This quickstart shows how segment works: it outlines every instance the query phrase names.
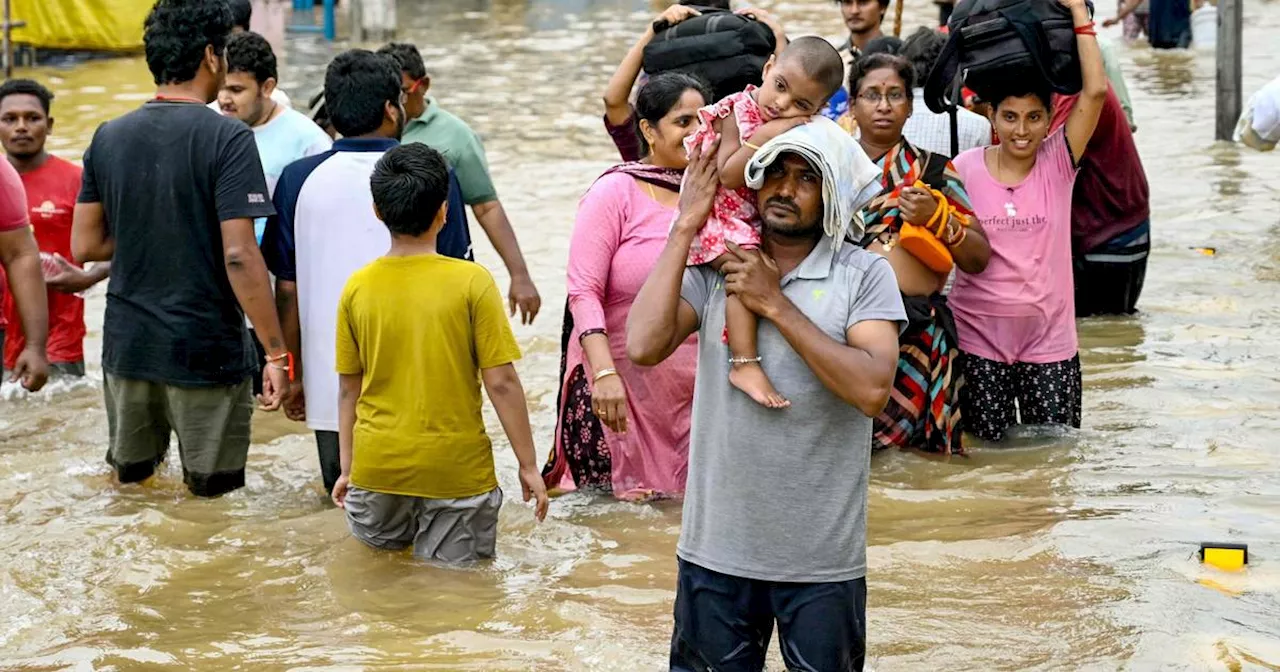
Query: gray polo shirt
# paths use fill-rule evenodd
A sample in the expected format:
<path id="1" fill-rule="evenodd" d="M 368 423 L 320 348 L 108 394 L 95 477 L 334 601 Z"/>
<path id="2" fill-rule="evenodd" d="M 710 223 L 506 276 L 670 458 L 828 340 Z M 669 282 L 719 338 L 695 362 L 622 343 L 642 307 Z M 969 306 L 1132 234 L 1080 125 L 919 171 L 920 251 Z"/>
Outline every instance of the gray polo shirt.
<path id="1" fill-rule="evenodd" d="M 687 485 L 678 554 L 683 560 L 725 574 L 752 579 L 793 582 L 839 582 L 866 576 L 866 511 L 872 420 L 828 391 L 771 322 L 760 321 L 757 343 L 763 366 L 776 388 L 792 402 L 787 410 L 765 409 L 728 383 L 730 353 L 722 340 L 725 296 L 720 276 L 706 265 L 686 268 L 681 295 L 698 313 L 700 330 Z M 846 330 L 862 320 L 906 321 L 896 278 L 887 260 L 848 243 L 835 253 L 825 237 L 803 263 L 781 279 L 782 292 L 815 324 L 838 343 L 847 343 Z"/>

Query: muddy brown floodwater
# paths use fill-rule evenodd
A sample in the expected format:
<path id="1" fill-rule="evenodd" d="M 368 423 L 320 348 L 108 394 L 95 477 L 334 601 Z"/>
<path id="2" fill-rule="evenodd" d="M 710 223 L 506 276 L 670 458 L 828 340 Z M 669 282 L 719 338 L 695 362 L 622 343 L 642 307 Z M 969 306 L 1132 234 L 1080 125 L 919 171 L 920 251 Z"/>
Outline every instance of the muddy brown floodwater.
<path id="1" fill-rule="evenodd" d="M 874 670 L 1280 669 L 1280 239 L 1280 157 L 1212 143 L 1214 67 L 1212 54 L 1119 47 L 1140 127 L 1137 138 L 1152 186 L 1154 246 L 1140 315 L 1080 321 L 1085 383 L 1084 428 L 1077 432 L 1023 432 L 1006 447 L 976 447 L 971 457 L 944 463 L 893 453 L 874 458 L 870 508 L 869 651 Z M 513 497 L 502 511 L 498 561 L 480 570 L 443 570 L 364 548 L 347 534 L 342 514 L 322 501 L 313 442 L 303 428 L 271 414 L 257 416 L 246 489 L 210 502 L 187 496 L 177 463 L 145 486 L 115 486 L 104 463 L 106 427 L 99 384 L 94 382 L 21 399 L 6 387 L 0 417 L 0 669 L 29 670 L 654 670 L 663 668 L 670 632 L 679 505 L 630 505 L 575 495 L 556 500 L 544 525 Z M 615 157 L 598 118 L 604 81 L 654 9 L 645 0 L 399 0 L 403 35 L 423 48 L 439 102 L 470 121 L 485 139 L 496 180 L 543 295 L 545 310 L 534 326 L 515 328 L 526 357 L 520 364 L 542 458 L 551 447 L 565 256 L 577 198 Z M 56 153 L 77 159 L 97 125 L 138 105 L 152 90 L 143 60 L 128 58 L 31 71 L 55 89 Z M 1280 73 L 1280 3 L 1255 1 L 1246 4 L 1246 93 Z M 319 87 L 324 61 L 339 48 L 307 37 L 289 40 L 283 84 L 300 102 Z M 840 33 L 838 11 L 826 0 L 763 1 L 796 32 Z M 1248 542 L 1253 564 L 1242 574 L 1202 569 L 1193 555 L 1200 540 Z M 96 288 L 89 309 L 91 378 L 97 379 L 103 293 Z M 494 446 L 505 490 L 518 493 L 508 446 L 500 438 Z M 935 16 L 931 3 L 908 0 L 906 27 Z M 505 285 L 505 272 L 477 228 L 479 256 Z M 487 411 L 490 432 L 502 437 L 496 418 Z"/>

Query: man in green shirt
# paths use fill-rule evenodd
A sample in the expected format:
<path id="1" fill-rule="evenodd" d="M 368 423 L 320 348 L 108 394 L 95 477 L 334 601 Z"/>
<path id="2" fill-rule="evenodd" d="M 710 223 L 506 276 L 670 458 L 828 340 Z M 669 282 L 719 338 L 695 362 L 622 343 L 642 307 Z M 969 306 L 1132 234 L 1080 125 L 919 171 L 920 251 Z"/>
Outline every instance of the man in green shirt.
<path id="1" fill-rule="evenodd" d="M 405 96 L 404 109 L 408 120 L 401 139 L 402 143 L 420 142 L 439 151 L 452 167 L 460 185 L 464 203 L 468 205 L 506 266 L 511 279 L 507 302 L 513 316 L 519 308 L 523 324 L 530 324 L 539 311 L 541 299 L 532 280 L 514 232 L 493 184 L 480 138 L 464 121 L 440 107 L 435 99 L 427 96 L 430 83 L 422 57 L 414 44 L 392 43 L 380 48 L 379 53 L 393 57 L 399 64 L 402 74 L 402 85 Z"/>

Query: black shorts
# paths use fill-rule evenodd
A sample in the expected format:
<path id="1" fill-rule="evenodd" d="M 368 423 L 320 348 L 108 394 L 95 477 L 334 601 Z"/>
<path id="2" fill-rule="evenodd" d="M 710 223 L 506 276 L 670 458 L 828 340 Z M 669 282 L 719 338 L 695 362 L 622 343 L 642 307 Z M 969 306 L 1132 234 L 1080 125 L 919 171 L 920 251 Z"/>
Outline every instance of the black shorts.
<path id="1" fill-rule="evenodd" d="M 669 666 L 673 672 L 761 672 L 775 621 L 778 625 L 781 651 L 788 670 L 799 672 L 860 672 L 864 667 L 866 631 L 866 578 L 830 583 L 788 583 L 747 579 L 719 573 L 679 559 L 678 583 Z"/>

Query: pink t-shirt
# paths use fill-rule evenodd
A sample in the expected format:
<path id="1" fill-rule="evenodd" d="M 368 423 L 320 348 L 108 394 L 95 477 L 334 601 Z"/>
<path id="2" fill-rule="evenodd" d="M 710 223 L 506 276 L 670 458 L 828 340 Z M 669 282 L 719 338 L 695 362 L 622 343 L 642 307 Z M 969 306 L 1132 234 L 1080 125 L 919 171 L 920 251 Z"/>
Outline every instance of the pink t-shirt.
<path id="1" fill-rule="evenodd" d="M 1001 185 L 989 172 L 983 155 L 988 148 L 977 148 L 961 153 L 954 161 L 993 251 L 984 273 L 972 275 L 959 270 L 949 302 L 955 314 L 961 350 L 980 357 L 1004 363 L 1050 363 L 1070 359 L 1077 354 L 1071 248 L 1071 201 L 1076 173 L 1064 132 L 1060 129 L 1048 136 L 1038 151 L 1035 167 L 1018 186 Z"/>
<path id="2" fill-rule="evenodd" d="M 24 186 L 18 173 L 8 161 L 0 156 L 0 233 L 24 228 L 29 226 L 27 202 Z M 7 289 L 7 280 L 3 268 L 0 268 L 0 305 L 3 305 Z M 5 316 L 0 312 L 0 333 L 6 326 Z"/>

